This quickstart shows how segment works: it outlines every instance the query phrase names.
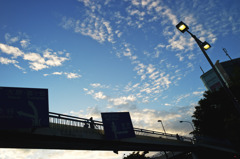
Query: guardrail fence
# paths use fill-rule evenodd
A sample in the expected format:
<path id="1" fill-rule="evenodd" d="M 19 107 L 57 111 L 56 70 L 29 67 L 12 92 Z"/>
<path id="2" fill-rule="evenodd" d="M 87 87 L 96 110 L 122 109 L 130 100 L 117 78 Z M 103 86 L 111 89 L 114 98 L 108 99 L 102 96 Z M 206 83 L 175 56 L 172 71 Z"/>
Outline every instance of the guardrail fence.
<path id="1" fill-rule="evenodd" d="M 57 113 L 49 112 L 49 119 L 50 125 L 53 124 L 61 125 L 62 126 L 67 126 L 80 127 L 95 128 L 93 129 L 104 131 L 103 124 L 101 121 L 94 120 L 83 118 L 66 115 Z M 177 140 L 176 134 L 172 134 L 160 132 L 149 130 L 137 128 L 134 128 L 135 134 L 138 135 L 155 137 L 159 138 L 160 137 L 167 139 L 170 139 Z M 180 136 L 180 139 L 183 141 L 193 142 L 193 138 L 182 136 Z"/>

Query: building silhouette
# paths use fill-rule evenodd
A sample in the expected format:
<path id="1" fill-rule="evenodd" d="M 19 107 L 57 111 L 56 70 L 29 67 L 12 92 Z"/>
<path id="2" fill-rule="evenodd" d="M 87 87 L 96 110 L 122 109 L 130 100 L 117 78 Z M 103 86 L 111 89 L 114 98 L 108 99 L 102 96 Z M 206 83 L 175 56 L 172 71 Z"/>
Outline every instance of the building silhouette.
<path id="1" fill-rule="evenodd" d="M 240 82 L 240 58 L 235 58 L 237 59 L 232 59 L 227 61 L 221 62 L 219 62 L 219 60 L 216 61 L 215 66 L 216 69 L 219 73 L 225 83 L 227 87 L 230 87 L 232 84 Z M 214 69 L 210 69 L 210 70 L 202 74 L 200 77 L 202 81 L 207 89 L 207 90 L 211 91 L 220 90 L 218 89 L 222 87 L 222 85 L 216 74 L 213 70 Z"/>

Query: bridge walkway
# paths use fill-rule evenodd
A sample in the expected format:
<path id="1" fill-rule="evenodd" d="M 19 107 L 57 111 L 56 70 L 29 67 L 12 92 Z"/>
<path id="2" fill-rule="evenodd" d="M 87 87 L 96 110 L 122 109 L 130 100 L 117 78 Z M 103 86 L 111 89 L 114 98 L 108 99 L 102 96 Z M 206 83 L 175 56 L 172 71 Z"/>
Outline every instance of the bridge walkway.
<path id="1" fill-rule="evenodd" d="M 20 148 L 53 149 L 83 150 L 87 150 L 126 151 L 190 151 L 195 148 L 192 143 L 192 139 L 188 137 L 182 137 L 182 141 L 177 140 L 175 134 L 167 134 L 160 132 L 138 128 L 134 128 L 136 138 L 130 138 L 115 140 L 109 140 L 105 138 L 104 133 L 103 123 L 99 121 L 94 120 L 95 129 L 87 128 L 83 127 L 86 123 L 90 123 L 88 119 L 82 118 L 61 114 L 50 112 L 49 115 L 49 120 L 50 124 L 48 128 L 24 129 L 18 130 L 0 131 L 0 147 L 5 148 Z"/>

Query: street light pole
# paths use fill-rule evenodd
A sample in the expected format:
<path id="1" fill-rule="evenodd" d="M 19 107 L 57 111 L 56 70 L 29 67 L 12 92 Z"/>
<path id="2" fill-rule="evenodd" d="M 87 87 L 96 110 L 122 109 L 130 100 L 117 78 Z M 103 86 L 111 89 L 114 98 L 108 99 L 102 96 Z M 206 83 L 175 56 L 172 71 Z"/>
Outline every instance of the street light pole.
<path id="1" fill-rule="evenodd" d="M 188 123 L 192 126 L 193 132 L 195 130 L 192 123 L 188 121 L 179 121 L 180 123 L 184 122 Z"/>
<path id="2" fill-rule="evenodd" d="M 158 122 L 161 122 L 161 124 L 165 134 L 166 134 L 166 132 L 163 125 L 162 120 L 158 120 Z"/>
<path id="3" fill-rule="evenodd" d="M 183 34 L 186 31 L 190 34 L 193 39 L 194 37 L 194 39 L 203 53 L 206 58 L 211 66 L 213 70 L 217 76 L 221 84 L 228 95 L 231 99 L 233 103 L 239 114 L 240 114 L 240 104 L 239 104 L 237 99 L 231 91 L 226 85 L 219 73 L 216 69 L 214 65 L 211 60 L 207 54 L 205 50 L 202 42 L 194 35 L 189 31 L 187 30 L 189 29 L 187 25 L 182 22 L 180 22 L 177 26 L 176 24 L 177 29 L 179 29 Z M 210 46 L 208 43 L 208 48 L 206 49 L 210 48 Z"/>

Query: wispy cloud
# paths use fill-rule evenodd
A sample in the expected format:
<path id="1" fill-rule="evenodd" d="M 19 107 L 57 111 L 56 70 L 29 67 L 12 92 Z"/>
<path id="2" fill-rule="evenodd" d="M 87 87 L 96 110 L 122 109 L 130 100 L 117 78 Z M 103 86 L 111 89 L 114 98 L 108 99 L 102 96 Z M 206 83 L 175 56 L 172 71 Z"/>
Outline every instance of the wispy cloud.
<path id="1" fill-rule="evenodd" d="M 82 76 L 76 73 L 70 73 L 64 72 L 64 73 L 67 77 L 69 79 L 73 79 L 82 77 Z"/>
<path id="2" fill-rule="evenodd" d="M 108 101 L 109 103 L 108 108 L 117 107 L 119 109 L 129 109 L 131 110 L 136 108 L 136 104 L 135 103 L 137 99 L 134 95 L 131 95 L 127 96 L 123 96 L 115 98 L 109 98 Z"/>
<path id="3" fill-rule="evenodd" d="M 59 76 L 64 75 L 69 79 L 74 79 L 83 77 L 77 73 L 67 72 L 54 72 L 50 74 L 44 74 L 44 76 L 57 75 Z"/>
<path id="4" fill-rule="evenodd" d="M 204 91 L 194 91 L 192 94 L 194 95 L 201 96 L 204 94 Z"/>
<path id="5" fill-rule="evenodd" d="M 23 70 L 25 69 L 18 65 L 19 62 L 15 60 L 9 59 L 4 57 L 0 57 L 0 63 L 3 64 L 7 64 L 5 65 L 12 64 L 19 69 Z"/>
<path id="6" fill-rule="evenodd" d="M 9 45 L 19 42 L 22 47 L 23 48 L 27 48 L 30 44 L 30 40 L 27 34 L 19 32 L 17 35 L 13 36 L 9 33 L 5 33 L 5 37 L 4 35 L 6 43 L 7 44 Z"/>
<path id="7" fill-rule="evenodd" d="M 108 97 L 102 93 L 104 92 L 96 92 L 98 93 L 94 93 L 94 98 L 97 99 L 106 99 Z"/>
<path id="8" fill-rule="evenodd" d="M 89 36 L 95 40 L 96 40 L 101 43 L 107 41 L 111 43 L 114 43 L 114 36 L 115 32 L 113 32 L 111 26 L 110 27 L 110 22 L 92 13 L 89 13 L 88 18 L 82 21 L 80 20 L 76 20 L 72 18 L 63 17 L 62 20 L 61 26 L 66 29 L 73 29 L 75 33 L 79 33 L 86 36 Z"/>
<path id="9" fill-rule="evenodd" d="M 107 108 L 110 109 L 114 108 L 117 109 L 127 109 L 131 110 L 136 108 L 137 97 L 131 94 L 130 95 L 126 95 L 122 96 L 114 97 L 114 95 L 105 95 L 105 93 L 101 91 L 97 91 L 92 89 L 83 88 L 85 89 L 83 89 L 87 95 L 91 95 L 95 100 L 103 100 L 107 102 Z"/>
<path id="10" fill-rule="evenodd" d="M 178 107 L 168 110 L 169 111 L 165 110 L 143 109 L 139 109 L 135 108 L 130 110 L 129 107 L 122 107 L 121 111 L 129 111 L 133 124 L 134 128 L 144 128 L 149 130 L 153 130 L 161 132 L 163 132 L 161 125 L 156 121 L 161 120 L 162 120 L 164 125 L 167 132 L 168 133 L 176 134 L 177 133 L 183 135 L 188 135 L 191 130 L 192 132 L 191 127 L 184 127 L 178 122 L 181 120 L 186 120 L 191 121 L 190 117 L 192 113 L 194 110 L 194 105 L 189 105 L 191 106 Z M 99 108 L 101 107 L 95 106 L 91 106 L 84 110 L 74 111 L 70 111 L 70 114 L 76 116 L 87 118 L 93 117 L 96 120 L 100 120 L 101 122 L 101 112 L 108 112 L 108 110 L 104 109 Z M 129 100 L 135 100 L 128 96 Z M 126 101 L 126 99 L 122 100 L 120 100 L 121 102 Z"/>
<path id="11" fill-rule="evenodd" d="M 126 59 L 127 57 L 131 63 L 136 74 L 133 80 L 124 86 L 123 85 L 125 95 L 124 96 L 120 93 L 114 97 L 110 97 L 108 93 L 101 89 L 101 85 L 97 83 L 91 85 L 92 88 L 87 91 L 87 94 L 92 95 L 94 99 L 103 100 L 107 101 L 109 105 L 114 105 L 115 101 L 121 100 L 124 103 L 123 99 L 128 97 L 129 95 L 133 95 L 136 99 L 132 104 L 136 104 L 134 102 L 146 103 L 160 99 L 164 91 L 168 90 L 172 86 L 177 85 L 178 81 L 182 80 L 188 73 L 194 70 L 195 63 L 192 61 L 199 55 L 192 52 L 197 46 L 195 41 L 190 36 L 184 35 L 175 28 L 175 25 L 181 20 L 188 24 L 191 24 L 191 30 L 198 35 L 201 40 L 208 40 L 214 44 L 218 38 L 218 35 L 213 26 L 208 27 L 206 23 L 199 23 L 200 17 L 195 15 L 195 13 L 189 11 L 192 9 L 184 11 L 182 6 L 187 5 L 194 6 L 198 10 L 196 2 L 191 2 L 191 4 L 186 4 L 188 2 L 176 2 L 179 8 L 177 10 L 175 6 L 169 6 L 169 3 L 161 1 L 140 0 L 126 1 L 127 5 L 126 10 L 121 10 L 113 5 L 109 2 L 105 3 L 87 0 L 79 0 L 80 3 L 85 6 L 84 11 L 75 18 L 63 16 L 61 26 L 65 29 L 69 29 L 84 36 L 88 36 L 100 43 L 109 43 L 113 46 L 113 50 L 117 57 Z M 136 47 L 128 39 L 127 35 L 132 31 L 146 32 L 153 36 L 155 32 L 154 31 L 156 22 L 158 23 L 163 31 L 163 34 L 156 38 L 157 43 L 149 43 L 152 47 L 151 49 L 141 50 Z M 165 52 L 166 51 L 171 51 L 173 55 L 181 64 L 181 66 L 171 62 Z M 191 94 L 187 95 L 178 96 L 175 100 L 178 103 L 193 95 Z M 152 58 L 158 59 L 159 63 L 151 63 L 151 61 L 146 61 Z M 146 25 L 151 26 L 151 27 L 142 28 Z M 147 59 L 142 58 L 143 54 Z M 117 4 L 121 5 L 124 3 L 119 3 Z M 112 15 L 110 17 L 105 15 Z M 168 102 L 167 104 L 173 104 Z"/>
<path id="12" fill-rule="evenodd" d="M 18 56 L 22 56 L 25 54 L 17 47 L 11 46 L 6 44 L 0 43 L 0 50 L 4 53 L 9 55 L 13 57 L 11 58 L 17 58 Z"/>
<path id="13" fill-rule="evenodd" d="M 98 83 L 91 83 L 90 86 L 92 86 L 94 88 L 109 88 L 111 86 L 107 85 Z"/>
<path id="14" fill-rule="evenodd" d="M 21 43 L 22 48 L 27 48 L 30 44 L 30 40 L 28 39 L 24 39 L 20 41 L 20 45 Z"/>
<path id="15" fill-rule="evenodd" d="M 17 36 L 12 37 L 9 33 L 6 33 L 5 36 L 5 42 L 6 40 L 7 44 L 11 44 L 16 42 L 19 41 L 19 37 Z"/>
<path id="16" fill-rule="evenodd" d="M 14 63 L 15 66 L 19 68 L 21 68 L 17 63 L 19 64 L 19 61 L 17 61 L 17 58 L 21 57 L 23 60 L 28 61 L 29 65 L 29 66 L 31 69 L 36 71 L 51 67 L 55 67 L 60 66 L 66 61 L 70 59 L 70 54 L 65 52 L 66 51 L 61 51 L 55 52 L 51 49 L 47 49 L 45 50 L 41 53 L 36 53 L 32 52 L 26 53 L 17 47 L 1 43 L 0 44 L 0 51 L 5 54 L 9 56 L 11 56 L 9 57 L 16 60 L 8 60 L 8 62 L 6 57 L 2 57 L 1 63 L 4 64 L 10 63 Z"/>

